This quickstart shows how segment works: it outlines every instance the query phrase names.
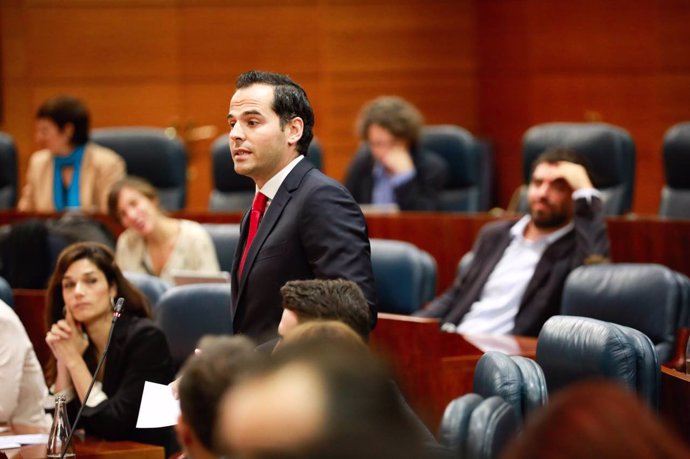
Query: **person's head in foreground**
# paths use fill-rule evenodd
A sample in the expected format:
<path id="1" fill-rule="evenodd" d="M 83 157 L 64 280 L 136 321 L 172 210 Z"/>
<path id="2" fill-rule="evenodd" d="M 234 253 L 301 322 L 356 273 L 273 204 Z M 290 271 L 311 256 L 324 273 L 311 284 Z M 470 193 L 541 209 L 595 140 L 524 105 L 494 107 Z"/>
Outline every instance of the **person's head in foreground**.
<path id="1" fill-rule="evenodd" d="M 263 354 L 255 352 L 255 344 L 244 336 L 205 336 L 199 343 L 199 352 L 191 355 L 183 367 L 178 389 L 181 413 L 176 428 L 178 441 L 187 458 L 201 459 L 218 457 L 221 455 L 216 432 L 217 419 L 221 400 L 225 392 L 262 361 Z"/>
<path id="2" fill-rule="evenodd" d="M 622 384 L 602 379 L 595 379 L 575 384 L 558 392 L 543 408 L 528 419 L 523 431 L 504 452 L 502 459 L 539 459 L 556 458 L 573 459 L 607 458 L 671 459 L 690 458 L 690 451 L 635 394 Z"/>
<path id="3" fill-rule="evenodd" d="M 298 326 L 293 333 L 300 334 L 300 338 L 288 339 L 273 356 L 273 362 L 266 371 L 235 386 L 223 400 L 221 430 L 227 455 L 236 458 L 353 458 L 415 458 L 424 457 L 416 432 L 402 412 L 387 369 L 371 355 L 361 339 L 340 322 L 315 322 Z"/>

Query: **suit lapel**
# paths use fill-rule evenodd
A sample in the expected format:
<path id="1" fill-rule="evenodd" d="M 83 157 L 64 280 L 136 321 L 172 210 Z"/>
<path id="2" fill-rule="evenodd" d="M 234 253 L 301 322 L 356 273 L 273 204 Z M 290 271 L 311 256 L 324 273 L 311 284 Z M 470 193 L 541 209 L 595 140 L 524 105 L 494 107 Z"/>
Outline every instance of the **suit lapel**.
<path id="1" fill-rule="evenodd" d="M 292 196 L 292 194 L 299 186 L 304 177 L 314 166 L 305 158 L 300 161 L 287 176 L 279 188 L 277 193 L 271 202 L 260 223 L 256 234 L 247 254 L 241 278 L 237 280 L 238 282 L 237 303 L 242 294 L 248 277 L 252 269 L 255 260 L 267 238 L 271 233 L 281 216 Z M 246 214 L 242 224 L 242 235 L 241 242 L 243 251 L 248 231 L 248 219 Z M 233 271 L 237 274 L 237 268 L 239 264 L 239 259 L 236 252 Z M 241 257 L 241 251 L 239 251 L 239 257 Z"/>
<path id="2" fill-rule="evenodd" d="M 528 304 L 532 297 L 542 285 L 544 281 L 548 278 L 558 261 L 563 258 L 567 250 L 571 246 L 575 232 L 571 231 L 547 247 L 538 263 L 526 289 L 520 304 L 520 310 L 527 304 Z"/>
<path id="3" fill-rule="evenodd" d="M 232 279 L 233 285 L 238 287 L 232 289 L 231 293 L 233 298 L 237 298 L 237 294 L 239 289 L 239 282 L 240 280 L 237 276 L 239 265 L 248 235 L 249 218 L 251 211 L 247 210 L 243 216 L 240 228 L 240 238 L 234 256 L 232 270 Z"/>

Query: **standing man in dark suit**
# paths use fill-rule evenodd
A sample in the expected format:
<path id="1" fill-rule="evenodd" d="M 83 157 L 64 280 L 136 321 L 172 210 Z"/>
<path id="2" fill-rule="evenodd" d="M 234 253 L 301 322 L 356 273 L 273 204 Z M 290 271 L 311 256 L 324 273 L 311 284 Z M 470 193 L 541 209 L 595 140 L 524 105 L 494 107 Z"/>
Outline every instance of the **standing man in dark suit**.
<path id="1" fill-rule="evenodd" d="M 528 193 L 530 213 L 517 222 L 503 221 L 487 225 L 483 228 L 473 248 L 473 260 L 466 273 L 455 280 L 455 284 L 416 315 L 441 318 L 443 329 L 460 333 L 491 334 L 537 335 L 545 321 L 551 316 L 559 313 L 562 293 L 566 278 L 573 269 L 590 260 L 608 257 L 609 246 L 601 198 L 598 191 L 594 189 L 581 159 L 571 150 L 555 149 L 544 153 L 535 161 Z"/>
<path id="2" fill-rule="evenodd" d="M 259 343 L 275 338 L 282 313 L 280 289 L 289 279 L 342 278 L 354 281 L 362 289 L 371 310 L 372 327 L 376 318 L 374 285 L 366 223 L 359 207 L 345 187 L 320 172 L 304 157 L 313 136 L 314 115 L 304 90 L 287 76 L 251 70 L 239 76 L 228 114 L 230 148 L 235 171 L 254 180 L 257 192 L 251 209 L 243 218 L 240 239 L 232 270 L 232 303 L 235 333 L 246 334 Z"/>

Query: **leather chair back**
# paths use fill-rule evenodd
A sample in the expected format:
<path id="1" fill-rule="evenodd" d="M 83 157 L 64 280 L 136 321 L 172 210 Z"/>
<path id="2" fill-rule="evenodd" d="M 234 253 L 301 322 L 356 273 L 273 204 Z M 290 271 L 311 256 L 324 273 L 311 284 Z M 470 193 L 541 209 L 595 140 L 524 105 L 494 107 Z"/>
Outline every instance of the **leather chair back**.
<path id="1" fill-rule="evenodd" d="M 534 160 L 547 149 L 557 147 L 569 148 L 583 156 L 588 162 L 590 175 L 594 186 L 602 192 L 606 215 L 621 215 L 631 210 L 632 204 L 635 170 L 635 145 L 629 133 L 621 128 L 604 123 L 546 123 L 529 128 L 523 137 L 523 173 L 524 183 L 528 184 L 531 178 L 531 171 Z M 519 210 L 523 212 L 528 210 L 525 186 L 520 199 Z"/>
<path id="2" fill-rule="evenodd" d="M 446 184 L 440 195 L 441 211 L 478 212 L 489 210 L 490 200 L 492 173 L 491 151 L 489 147 L 478 140 L 468 131 L 461 127 L 453 125 L 432 125 L 423 127 L 420 142 L 421 147 L 437 153 L 446 163 L 448 172 Z"/>
<path id="3" fill-rule="evenodd" d="M 636 392 L 653 408 L 658 407 L 658 394 L 660 382 L 660 373 L 658 361 L 653 345 L 647 336 L 636 330 L 615 324 L 585 317 L 565 316 L 552 316 L 544 325 L 539 335 L 537 345 L 537 362 L 542 367 L 550 394 L 576 381 L 594 377 L 603 377 L 615 380 L 629 387 Z"/>
<path id="4" fill-rule="evenodd" d="M 173 359 L 177 368 L 192 354 L 200 338 L 207 334 L 232 334 L 231 290 L 229 284 L 192 284 L 181 286 L 171 287 L 162 295 L 157 303 L 155 321 L 167 337 Z"/>
<path id="5" fill-rule="evenodd" d="M 123 274 L 127 280 L 143 293 L 148 300 L 151 307 L 152 313 L 155 318 L 156 312 L 156 307 L 160 298 L 172 285 L 155 276 L 143 273 L 125 271 Z"/>
<path id="6" fill-rule="evenodd" d="M 690 176 L 687 172 L 690 168 L 690 121 L 673 125 L 665 134 L 663 148 L 665 178 L 666 182 L 662 190 L 662 194 L 659 215 L 666 218 L 683 219 L 690 219 Z"/>
<path id="7" fill-rule="evenodd" d="M 214 141 L 211 147 L 212 177 L 212 189 L 209 199 L 209 210 L 215 212 L 243 212 L 251 207 L 255 191 L 255 184 L 250 178 L 240 175 L 235 172 L 232 158 L 230 152 L 228 134 L 223 134 Z M 314 138 L 311 143 L 306 156 L 319 170 L 323 170 L 323 151 L 319 140 Z"/>
<path id="8" fill-rule="evenodd" d="M 434 257 L 426 251 L 420 249 L 420 260 L 422 267 L 422 288 L 421 295 L 422 304 L 426 303 L 434 299 L 436 295 L 438 266 Z"/>
<path id="9" fill-rule="evenodd" d="M 11 136 L 0 132 L 0 209 L 10 209 L 15 207 L 17 202 L 17 196 L 18 182 L 17 177 L 18 173 L 17 162 L 17 153 L 15 144 Z"/>
<path id="10" fill-rule="evenodd" d="M 211 238 L 214 244 L 221 271 L 231 272 L 232 266 L 240 235 L 240 224 L 213 224 L 207 223 L 202 225 Z"/>
<path id="11" fill-rule="evenodd" d="M 187 168 L 187 156 L 184 145 L 179 139 L 166 136 L 163 129 L 142 127 L 114 127 L 97 129 L 92 132 L 91 137 L 94 142 L 111 149 L 124 158 L 128 175 L 140 177 L 150 182 L 158 191 L 161 207 L 171 211 L 180 210 L 185 207 L 187 186 L 186 180 Z"/>
<path id="12" fill-rule="evenodd" d="M 545 404 L 548 399 L 548 395 L 545 378 L 540 366 L 532 360 L 524 357 L 516 356 L 509 356 L 499 352 L 489 351 L 480 358 L 475 368 L 473 383 L 474 392 L 484 397 L 499 396 L 511 406 L 520 420 L 524 419 L 527 415 Z"/>
<path id="13" fill-rule="evenodd" d="M 0 300 L 4 301 L 8 305 L 13 308 L 14 307 L 13 294 L 11 288 L 9 284 L 4 278 L 0 277 Z"/>
<path id="14" fill-rule="evenodd" d="M 588 317 L 619 324 L 639 330 L 649 337 L 655 346 L 659 361 L 666 362 L 672 357 L 675 347 L 677 329 L 681 326 L 685 326 L 688 312 L 688 298 L 690 294 L 690 281 L 683 275 L 675 272 L 664 266 L 655 264 L 603 264 L 579 267 L 569 274 L 564 288 L 561 314 Z"/>
<path id="15" fill-rule="evenodd" d="M 485 399 L 478 394 L 470 393 L 462 396 L 450 402 L 445 411 L 441 423 L 439 433 L 439 442 L 450 449 L 457 457 L 476 459 L 490 459 L 499 457 L 503 449 L 517 433 L 521 425 L 518 416 L 510 405 L 497 395 Z"/>
<path id="16" fill-rule="evenodd" d="M 429 262 L 430 255 L 408 242 L 382 239 L 371 239 L 371 258 L 376 290 L 378 298 L 378 311 L 383 312 L 405 314 L 411 314 L 432 298 L 428 296 L 431 291 L 435 292 L 436 273 L 434 272 L 435 264 Z"/>

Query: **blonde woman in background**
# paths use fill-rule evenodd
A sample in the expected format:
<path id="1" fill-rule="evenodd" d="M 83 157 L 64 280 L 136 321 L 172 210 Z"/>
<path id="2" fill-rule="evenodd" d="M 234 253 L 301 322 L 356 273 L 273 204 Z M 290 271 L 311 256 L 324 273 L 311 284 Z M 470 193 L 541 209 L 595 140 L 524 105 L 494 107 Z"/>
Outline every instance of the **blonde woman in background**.
<path id="1" fill-rule="evenodd" d="M 108 196 L 108 209 L 110 216 L 127 228 L 118 238 L 116 250 L 116 263 L 124 271 L 145 273 L 172 283 L 172 272 L 177 271 L 219 272 L 220 268 L 213 243 L 207 232 L 199 223 L 188 220 L 171 218 L 163 213 L 160 207 L 157 193 L 154 187 L 144 180 L 133 177 L 128 177 L 114 184 Z"/>

